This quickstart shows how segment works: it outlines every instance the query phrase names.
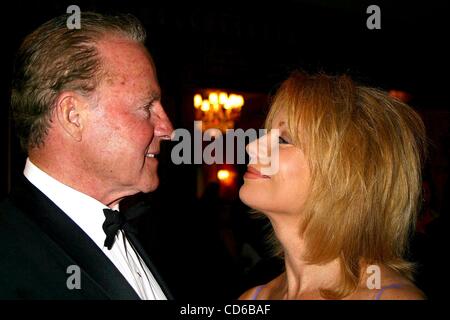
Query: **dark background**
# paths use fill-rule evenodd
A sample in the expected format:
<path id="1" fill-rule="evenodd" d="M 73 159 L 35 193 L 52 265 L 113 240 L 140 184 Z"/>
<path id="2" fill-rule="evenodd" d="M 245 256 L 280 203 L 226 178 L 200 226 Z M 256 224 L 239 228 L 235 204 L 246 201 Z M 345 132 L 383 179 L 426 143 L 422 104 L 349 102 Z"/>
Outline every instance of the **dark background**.
<path id="1" fill-rule="evenodd" d="M 387 90 L 396 89 L 408 92 L 413 99 L 409 102 L 422 116 L 426 124 L 430 141 L 430 156 L 424 174 L 430 196 L 425 203 L 423 213 L 432 217 L 425 229 L 416 234 L 410 256 L 419 262 L 418 284 L 432 298 L 440 298 L 440 275 L 446 275 L 442 261 L 447 255 L 448 182 L 450 119 L 449 96 L 448 1 L 430 1 L 415 3 L 404 1 L 333 1 L 291 0 L 260 2 L 234 1 L 205 2 L 191 1 L 49 1 L 31 2 L 17 1 L 2 5 L 0 32 L 2 37 L 0 131 L 0 197 L 5 196 L 14 181 L 11 177 L 23 170 L 25 155 L 20 150 L 9 116 L 9 95 L 11 68 L 14 54 L 25 35 L 50 18 L 64 13 L 69 5 L 76 4 L 84 11 L 97 11 L 103 13 L 128 12 L 138 16 L 148 31 L 147 45 L 156 63 L 165 108 L 175 127 L 193 128 L 192 92 L 201 88 L 220 88 L 268 96 L 295 68 L 333 73 L 348 73 L 360 82 Z M 143 239 L 177 298 L 212 299 L 236 298 L 246 288 L 268 280 L 280 271 L 280 261 L 270 258 L 268 247 L 263 243 L 265 220 L 249 218 L 248 209 L 235 198 L 224 200 L 217 196 L 216 185 L 211 185 L 200 200 L 197 196 L 197 179 L 198 165 L 173 165 L 170 160 L 171 142 L 163 146 L 160 164 L 161 185 L 157 191 L 146 197 L 154 204 L 154 209 L 141 224 Z M 244 127 L 261 127 L 268 101 L 260 103 L 250 103 L 245 107 L 239 126 Z M 381 30 L 368 30 L 366 9 L 372 3 L 381 7 Z M 238 166 L 241 174 L 244 166 Z"/>

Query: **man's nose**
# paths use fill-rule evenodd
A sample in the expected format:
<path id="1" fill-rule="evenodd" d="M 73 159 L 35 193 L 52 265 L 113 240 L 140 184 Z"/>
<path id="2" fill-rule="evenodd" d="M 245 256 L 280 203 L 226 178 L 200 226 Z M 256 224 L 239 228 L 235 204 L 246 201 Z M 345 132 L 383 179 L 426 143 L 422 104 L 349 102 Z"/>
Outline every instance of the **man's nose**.
<path id="1" fill-rule="evenodd" d="M 174 129 L 171 122 L 162 106 L 161 106 L 157 113 L 157 118 L 155 121 L 155 135 L 160 138 L 164 140 L 170 140 Z"/>

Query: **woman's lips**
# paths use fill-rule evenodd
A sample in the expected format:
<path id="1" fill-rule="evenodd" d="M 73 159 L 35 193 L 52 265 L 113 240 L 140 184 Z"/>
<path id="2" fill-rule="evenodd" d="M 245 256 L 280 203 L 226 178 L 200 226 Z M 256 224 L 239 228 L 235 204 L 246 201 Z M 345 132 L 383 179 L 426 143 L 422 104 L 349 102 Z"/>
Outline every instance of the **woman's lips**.
<path id="1" fill-rule="evenodd" d="M 249 179 L 270 179 L 270 177 L 266 175 L 262 175 L 258 170 L 250 166 L 248 166 L 247 171 L 244 175 L 244 178 Z"/>

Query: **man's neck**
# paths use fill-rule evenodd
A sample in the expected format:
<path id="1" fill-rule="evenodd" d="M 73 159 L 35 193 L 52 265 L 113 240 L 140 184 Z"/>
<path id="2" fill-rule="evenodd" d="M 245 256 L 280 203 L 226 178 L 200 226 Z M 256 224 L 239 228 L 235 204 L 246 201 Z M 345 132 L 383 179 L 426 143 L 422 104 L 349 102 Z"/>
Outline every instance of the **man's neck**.
<path id="1" fill-rule="evenodd" d="M 85 174 L 76 166 L 71 165 L 72 161 L 68 159 L 64 160 L 55 156 L 51 157 L 46 157 L 44 153 L 37 151 L 29 151 L 29 159 L 33 164 L 53 178 L 66 185 L 97 200 L 110 208 L 117 207 L 118 204 L 126 195 L 121 194 L 112 190 L 106 190 L 100 181 L 96 180 L 92 175 Z M 51 159 L 59 159 L 56 162 Z"/>

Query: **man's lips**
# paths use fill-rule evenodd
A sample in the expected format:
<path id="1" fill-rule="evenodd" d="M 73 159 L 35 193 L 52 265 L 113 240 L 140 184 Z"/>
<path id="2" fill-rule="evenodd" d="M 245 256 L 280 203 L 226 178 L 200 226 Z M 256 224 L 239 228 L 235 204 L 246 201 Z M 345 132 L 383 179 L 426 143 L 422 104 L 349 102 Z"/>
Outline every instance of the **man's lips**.
<path id="1" fill-rule="evenodd" d="M 244 178 L 251 179 L 270 179 L 270 177 L 266 175 L 261 174 L 261 172 L 253 167 L 249 166 L 247 167 L 247 171 L 244 175 Z"/>

